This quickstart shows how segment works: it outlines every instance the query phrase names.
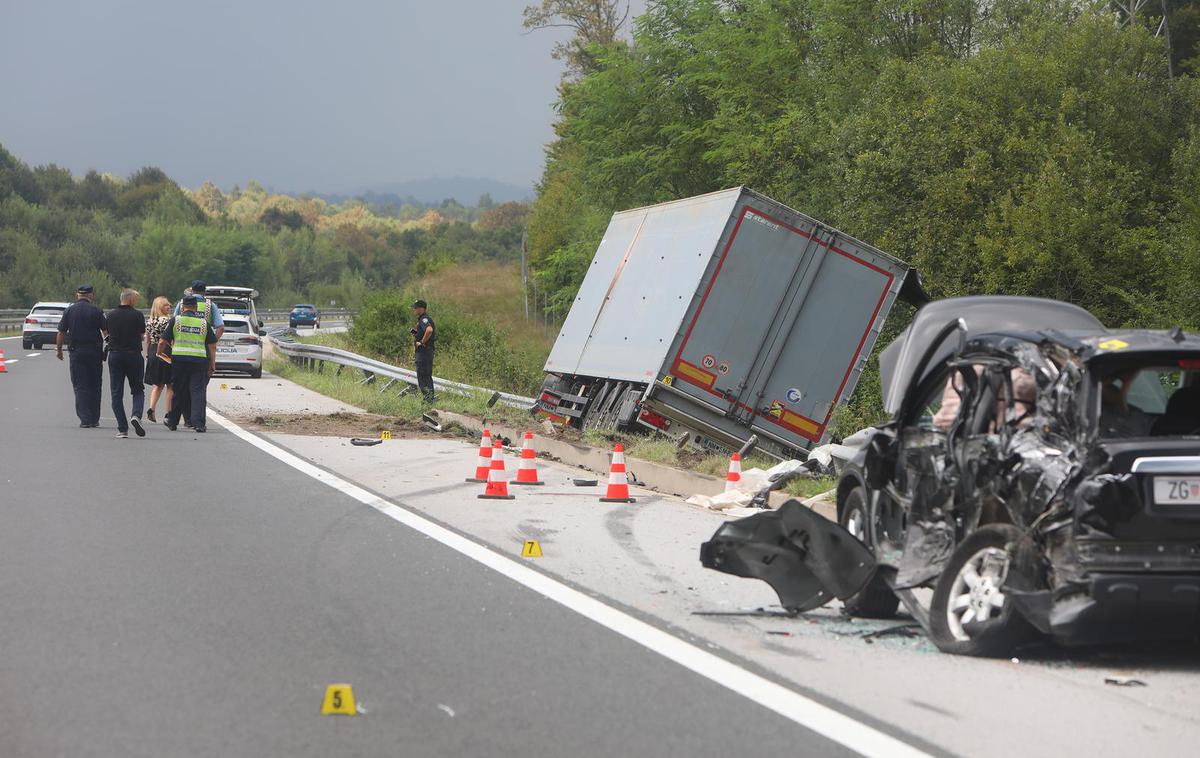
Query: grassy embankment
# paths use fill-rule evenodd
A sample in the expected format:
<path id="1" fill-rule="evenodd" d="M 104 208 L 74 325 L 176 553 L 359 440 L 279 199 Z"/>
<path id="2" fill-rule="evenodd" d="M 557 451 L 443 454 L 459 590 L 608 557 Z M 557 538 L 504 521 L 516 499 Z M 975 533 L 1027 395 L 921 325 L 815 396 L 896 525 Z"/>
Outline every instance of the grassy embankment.
<path id="1" fill-rule="evenodd" d="M 556 331 L 524 319 L 519 272 L 515 267 L 492 264 L 450 266 L 426 277 L 407 289 L 429 300 L 435 320 L 441 312 L 469 319 L 486 320 L 502 334 L 507 347 L 522 362 L 541 368 L 552 345 Z M 358 385 L 359 376 L 346 372 L 336 377 L 330 369 L 320 374 L 295 367 L 283 359 L 270 360 L 267 370 L 322 393 L 377 414 L 416 419 L 424 409 L 421 399 L 413 393 L 400 399 L 394 392 L 382 393 L 375 387 Z M 728 467 L 728 457 L 677 450 L 673 441 L 660 435 L 589 433 L 581 435 L 583 441 L 601 448 L 620 440 L 631 457 L 723 477 Z M 465 397 L 442 393 L 437 404 L 442 409 L 503 422 L 518 428 L 532 424 L 528 413 L 501 405 L 486 409 L 487 396 Z M 479 367 L 472 366 L 447 351 L 437 354 L 436 375 L 468 383 L 478 383 Z M 317 334 L 303 341 L 351 350 L 382 360 L 411 367 L 411 362 L 402 357 L 374 354 L 355 342 L 350 334 Z M 797 481 L 787 489 L 792 495 L 808 497 L 832 488 L 832 479 Z M 763 456 L 750 455 L 742 468 L 770 468 L 775 462 Z M 523 394 L 534 392 L 527 386 L 502 386 L 496 388 Z"/>

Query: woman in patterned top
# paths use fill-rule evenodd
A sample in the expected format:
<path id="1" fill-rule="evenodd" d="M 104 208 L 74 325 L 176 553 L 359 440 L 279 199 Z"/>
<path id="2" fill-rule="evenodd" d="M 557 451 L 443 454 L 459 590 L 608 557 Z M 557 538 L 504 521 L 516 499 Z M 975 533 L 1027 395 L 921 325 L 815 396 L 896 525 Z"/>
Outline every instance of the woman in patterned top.
<path id="1" fill-rule="evenodd" d="M 146 366 L 144 384 L 153 388 L 150 394 L 149 405 L 146 416 L 149 421 L 156 422 L 155 408 L 165 385 L 166 407 L 170 408 L 172 396 L 171 377 L 171 364 L 158 358 L 157 353 L 158 344 L 164 330 L 171 317 L 171 303 L 165 296 L 159 296 L 154 300 L 150 310 L 145 336 L 146 342 Z"/>

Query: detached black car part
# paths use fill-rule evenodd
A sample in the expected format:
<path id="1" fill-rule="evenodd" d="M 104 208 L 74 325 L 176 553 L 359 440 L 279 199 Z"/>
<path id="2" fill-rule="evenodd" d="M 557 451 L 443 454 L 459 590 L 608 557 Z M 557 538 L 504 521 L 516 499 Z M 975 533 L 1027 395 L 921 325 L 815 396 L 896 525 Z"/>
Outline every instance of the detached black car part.
<path id="1" fill-rule="evenodd" d="M 870 550 L 839 525 L 820 516 L 799 502 L 792 499 L 777 509 L 723 524 L 709 541 L 701 545 L 701 562 L 703 566 L 738 576 L 763 579 L 776 591 L 784 608 L 792 612 L 803 612 L 822 606 L 833 598 L 846 599 L 860 591 L 870 578 L 875 566 L 875 560 Z"/>

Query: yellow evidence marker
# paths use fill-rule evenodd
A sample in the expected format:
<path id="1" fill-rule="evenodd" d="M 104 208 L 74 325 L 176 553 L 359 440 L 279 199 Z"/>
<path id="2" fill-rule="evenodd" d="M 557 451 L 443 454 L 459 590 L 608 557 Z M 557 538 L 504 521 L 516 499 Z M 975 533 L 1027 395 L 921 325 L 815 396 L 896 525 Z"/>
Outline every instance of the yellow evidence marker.
<path id="1" fill-rule="evenodd" d="M 350 684 L 331 684 L 327 688 L 321 709 L 321 715 L 357 715 L 357 705 Z"/>
<path id="2" fill-rule="evenodd" d="M 522 557 L 530 558 L 537 557 L 544 557 L 538 540 L 526 540 L 522 550 Z"/>
<path id="3" fill-rule="evenodd" d="M 392 432 L 389 430 L 385 430 L 380 432 L 380 440 L 392 440 Z"/>
<path id="4" fill-rule="evenodd" d="M 228 389 L 228 385 L 226 383 L 222 383 L 220 386 L 221 391 L 222 390 L 226 390 Z"/>

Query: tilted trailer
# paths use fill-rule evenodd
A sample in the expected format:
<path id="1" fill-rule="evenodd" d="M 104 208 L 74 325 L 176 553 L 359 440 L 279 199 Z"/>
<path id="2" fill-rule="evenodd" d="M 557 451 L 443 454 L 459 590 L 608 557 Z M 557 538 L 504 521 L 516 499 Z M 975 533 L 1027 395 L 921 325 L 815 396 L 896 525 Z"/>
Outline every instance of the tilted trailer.
<path id="1" fill-rule="evenodd" d="M 538 399 L 537 412 L 553 420 L 583 429 L 626 429 L 639 424 L 712 447 L 737 449 L 754 435 L 760 450 L 788 458 L 824 440 L 835 408 L 849 399 L 885 320 L 898 297 L 918 305 L 927 300 L 914 269 L 895 258 L 751 190 L 736 188 L 614 214 L 546 363 L 547 375 Z"/>

